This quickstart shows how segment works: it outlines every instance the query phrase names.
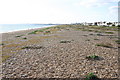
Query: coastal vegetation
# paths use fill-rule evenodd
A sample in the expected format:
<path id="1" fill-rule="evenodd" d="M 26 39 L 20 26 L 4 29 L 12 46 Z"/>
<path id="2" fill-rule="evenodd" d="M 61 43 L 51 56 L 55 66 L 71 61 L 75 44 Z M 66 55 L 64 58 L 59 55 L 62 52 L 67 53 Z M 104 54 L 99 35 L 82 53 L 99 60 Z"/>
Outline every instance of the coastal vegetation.
<path id="1" fill-rule="evenodd" d="M 109 48 L 112 48 L 112 45 L 109 43 L 100 43 L 98 44 L 95 45 L 98 46 Z"/>
<path id="2" fill-rule="evenodd" d="M 88 40 L 84 40 L 86 41 L 90 41 L 90 39 L 86 39 Z"/>
<path id="3" fill-rule="evenodd" d="M 111 34 L 115 34 L 112 32 L 106 32 L 104 33 Z"/>
<path id="4" fill-rule="evenodd" d="M 92 33 L 88 35 L 94 35 Z"/>
<path id="5" fill-rule="evenodd" d="M 4 45 L 4 43 L 1 43 L 0 45 Z"/>
<path id="6" fill-rule="evenodd" d="M 102 34 L 98 33 L 97 36 L 104 36 Z"/>
<path id="7" fill-rule="evenodd" d="M 94 40 L 100 40 L 96 38 L 95 38 Z"/>
<path id="8" fill-rule="evenodd" d="M 25 46 L 27 47 L 23 47 L 20 49 L 27 49 L 31 47 Z"/>
<path id="9" fill-rule="evenodd" d="M 36 34 L 37 30 L 29 33 L 28 34 L 28 35 L 32 34 Z"/>
<path id="10" fill-rule="evenodd" d="M 25 36 L 23 39 L 27 39 Z"/>
<path id="11" fill-rule="evenodd" d="M 114 41 L 118 44 L 120 44 L 120 40 L 118 40 Z"/>
<path id="12" fill-rule="evenodd" d="M 86 37 L 89 35 L 82 35 Z"/>
<path id="13" fill-rule="evenodd" d="M 29 33 L 28 34 L 28 35 L 33 34 L 42 33 L 46 35 L 47 34 L 48 34 L 58 31 L 58 29 L 54 27 L 47 27 L 49 28 L 45 28 L 38 30 L 33 31 Z"/>
<path id="14" fill-rule="evenodd" d="M 70 43 L 72 41 L 60 41 L 60 43 Z"/>
<path id="15" fill-rule="evenodd" d="M 14 37 L 20 37 L 24 35 L 18 35 Z"/>
<path id="16" fill-rule="evenodd" d="M 95 73 L 90 73 L 87 75 L 86 76 L 85 80 L 101 80 L 95 75 L 93 74 Z"/>
<path id="17" fill-rule="evenodd" d="M 46 31 L 45 30 L 44 35 L 51 34 L 51 31 Z"/>
<path id="18" fill-rule="evenodd" d="M 8 55 L 4 55 L 6 56 L 2 56 L 2 62 L 6 61 L 10 56 Z"/>
<path id="19" fill-rule="evenodd" d="M 99 58 L 99 56 L 98 56 L 94 54 L 90 56 L 86 56 L 86 59 L 91 60 L 98 60 Z"/>
<path id="20" fill-rule="evenodd" d="M 108 62 L 103 65 L 104 68 L 105 67 L 111 64 L 107 61 L 104 61 L 110 59 L 109 60 L 113 61 L 112 59 L 114 58 L 110 57 L 109 58 L 106 56 L 116 56 L 114 49 L 112 51 L 108 51 L 111 49 L 105 49 L 108 48 L 113 48 L 111 47 L 116 46 L 117 43 L 120 44 L 120 40 L 116 40 L 117 37 L 115 29 L 116 27 L 114 29 L 110 28 L 109 29 L 104 27 L 100 28 L 99 26 L 91 26 L 73 25 L 60 25 L 52 27 L 36 30 L 31 30 L 31 32 L 25 32 L 24 35 L 26 36 L 17 35 L 17 37 L 21 37 L 16 39 L 17 38 L 12 39 L 10 38 L 3 41 L 4 45 L 3 47 L 2 60 L 4 62 L 12 58 L 11 56 L 15 57 L 19 57 L 19 60 L 21 61 L 17 61 L 18 64 L 22 63 L 22 61 L 33 60 L 28 63 L 33 64 L 33 66 L 30 67 L 33 68 L 34 64 L 35 63 L 36 65 L 36 61 L 34 60 L 39 60 L 43 66 L 42 67 L 45 67 L 46 75 L 48 75 L 47 72 L 47 70 L 54 70 L 53 66 L 50 66 L 53 65 L 58 66 L 57 69 L 62 71 L 64 67 L 69 74 L 70 72 L 72 73 L 67 75 L 70 77 L 74 77 L 74 71 L 73 73 L 71 72 L 72 70 L 80 72 L 87 72 L 91 71 L 87 68 L 91 67 L 89 68 L 93 69 L 93 68 L 91 64 L 94 63 L 96 68 L 98 71 L 97 75 L 99 76 L 103 76 L 99 73 L 105 74 L 102 72 L 98 69 L 97 68 L 101 68 L 102 71 L 102 68 L 102 67 L 98 67 L 98 66 L 104 62 Z M 98 77 L 92 73 L 88 73 L 90 74 L 86 75 L 86 80 L 99 80 Z M 105 57 L 105 59 L 102 63 L 102 61 L 99 61 L 99 63 L 96 63 L 97 61 L 95 60 L 101 60 L 101 56 Z M 111 39 L 108 37 L 116 37 L 115 39 Z M 90 55 L 89 56 L 90 52 L 95 52 L 95 55 L 94 53 Z M 15 52 L 17 56 L 11 55 Z M 105 53 L 110 52 L 110 54 L 104 54 L 105 51 Z M 24 54 L 24 52 L 28 53 L 28 55 Z M 48 66 L 46 68 L 46 64 L 50 65 Z M 85 70 L 83 70 L 83 67 L 85 67 Z M 112 63 L 116 64 L 115 61 Z M 109 41 L 105 42 L 103 42 L 107 40 Z M 107 47 L 105 48 L 100 48 L 102 47 Z M 107 74 L 113 74 L 111 73 L 113 72 L 109 73 Z M 50 72 L 49 74 L 53 76 Z M 23 39 L 27 39 L 28 40 L 23 40 Z M 39 66 L 39 70 L 40 68 L 41 66 Z M 13 62 L 11 63 L 14 63 L 14 59 Z M 112 35 L 112 36 L 110 35 L 111 33 Z M 43 61 L 44 63 L 44 64 L 42 63 Z M 81 75 L 85 76 L 82 74 L 81 74 Z M 34 35 L 29 35 L 32 34 Z M 70 71 L 68 70 L 71 69 Z M 42 74 L 42 69 L 41 72 Z M 22 54 L 22 58 L 21 56 Z M 28 56 L 29 54 L 29 58 Z M 24 56 L 24 60 L 23 59 Z M 67 64 L 67 68 L 66 66 Z M 75 68 L 74 66 L 75 64 Z"/>
<path id="21" fill-rule="evenodd" d="M 27 34 L 30 34 L 28 35 L 32 34 L 36 34 L 42 32 L 44 32 L 44 34 L 48 34 L 58 31 L 63 30 L 61 29 L 68 30 L 73 30 L 71 29 L 77 30 L 86 31 L 100 33 L 113 34 L 115 33 L 113 32 L 109 32 L 112 31 L 118 31 L 118 27 L 116 26 L 110 26 L 112 27 L 105 26 L 107 27 L 101 26 L 96 26 L 92 25 L 94 26 L 80 25 L 69 24 L 67 25 L 59 25 L 51 27 L 41 29 L 33 31 Z M 100 34 L 99 36 L 101 36 Z M 18 35 L 18 37 L 19 37 L 19 36 Z"/>

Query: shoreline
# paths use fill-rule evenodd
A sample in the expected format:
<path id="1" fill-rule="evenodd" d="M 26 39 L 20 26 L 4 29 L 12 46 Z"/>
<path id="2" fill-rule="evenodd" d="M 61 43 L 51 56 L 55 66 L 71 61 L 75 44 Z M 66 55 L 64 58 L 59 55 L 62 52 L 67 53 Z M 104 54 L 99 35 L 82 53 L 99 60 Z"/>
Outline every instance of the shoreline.
<path id="1" fill-rule="evenodd" d="M 41 29 L 51 27 L 56 26 L 58 25 L 53 25 L 49 26 L 46 26 L 38 28 L 31 28 L 27 29 L 29 28 L 25 29 L 17 30 L 5 32 L 1 32 L 0 34 L 6 34 L 19 32 L 26 31 L 27 31 L 31 30 L 29 31 L 34 30 Z"/>

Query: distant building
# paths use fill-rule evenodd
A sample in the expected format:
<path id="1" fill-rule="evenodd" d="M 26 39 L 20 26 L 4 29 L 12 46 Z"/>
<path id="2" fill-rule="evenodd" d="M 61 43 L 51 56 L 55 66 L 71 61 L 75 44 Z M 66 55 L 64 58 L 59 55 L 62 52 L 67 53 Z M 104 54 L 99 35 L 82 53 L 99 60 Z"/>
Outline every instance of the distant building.
<path id="1" fill-rule="evenodd" d="M 116 26 L 120 25 L 120 21 L 119 23 L 117 22 L 109 22 L 103 21 L 105 22 L 100 22 L 88 23 L 86 22 L 80 24 L 84 25 L 91 26 L 93 25 L 98 26 Z"/>

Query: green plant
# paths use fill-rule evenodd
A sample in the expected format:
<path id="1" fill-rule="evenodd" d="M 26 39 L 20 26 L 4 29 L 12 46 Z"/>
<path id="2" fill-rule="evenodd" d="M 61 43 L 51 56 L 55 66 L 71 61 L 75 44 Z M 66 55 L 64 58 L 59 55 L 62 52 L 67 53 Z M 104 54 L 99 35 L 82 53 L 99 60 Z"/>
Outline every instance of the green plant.
<path id="1" fill-rule="evenodd" d="M 14 36 L 17 37 L 22 37 L 20 36 Z"/>
<path id="2" fill-rule="evenodd" d="M 82 35 L 86 37 L 89 35 Z"/>
<path id="3" fill-rule="evenodd" d="M 26 37 L 22 39 L 28 39 Z"/>
<path id="4" fill-rule="evenodd" d="M 120 44 L 120 40 L 118 40 L 114 41 L 118 44 Z"/>
<path id="5" fill-rule="evenodd" d="M 27 34 L 35 34 L 39 31 L 37 30 L 34 31 Z"/>
<path id="6" fill-rule="evenodd" d="M 20 37 L 24 35 L 18 35 L 14 37 Z"/>
<path id="7" fill-rule="evenodd" d="M 115 34 L 112 32 L 106 32 L 104 33 L 111 34 Z"/>
<path id="8" fill-rule="evenodd" d="M 98 56 L 94 54 L 95 55 L 87 56 L 86 55 L 86 59 L 90 59 L 89 60 L 91 59 L 92 60 L 98 60 L 99 58 L 99 56 Z"/>
<path id="9" fill-rule="evenodd" d="M 20 48 L 23 49 L 27 49 L 31 47 L 26 46 L 24 47 Z"/>
<path id="10" fill-rule="evenodd" d="M 0 45 L 4 45 L 4 43 L 1 43 Z"/>
<path id="11" fill-rule="evenodd" d="M 94 35 L 92 33 L 88 35 Z"/>
<path id="12" fill-rule="evenodd" d="M 104 36 L 101 34 L 97 34 L 97 36 Z"/>
<path id="13" fill-rule="evenodd" d="M 26 46 L 24 47 L 20 48 L 22 49 L 40 49 L 45 47 L 42 46 Z"/>
<path id="14" fill-rule="evenodd" d="M 92 32 L 94 30 L 89 30 L 87 31 Z"/>
<path id="15" fill-rule="evenodd" d="M 86 41 L 90 41 L 90 39 L 86 39 L 88 40 L 84 40 Z"/>
<path id="16" fill-rule="evenodd" d="M 10 56 L 9 55 L 5 55 L 3 56 L 2 54 L 2 62 L 6 61 Z"/>
<path id="17" fill-rule="evenodd" d="M 60 41 L 60 43 L 70 43 L 72 41 Z"/>
<path id="18" fill-rule="evenodd" d="M 50 31 L 46 31 L 45 30 L 44 35 L 49 34 L 52 32 Z"/>
<path id="19" fill-rule="evenodd" d="M 99 43 L 101 44 L 96 44 L 96 46 L 100 46 L 110 48 L 113 46 L 109 43 Z"/>
<path id="20" fill-rule="evenodd" d="M 40 30 L 36 30 L 39 32 L 43 32 L 43 30 L 41 28 Z"/>
<path id="21" fill-rule="evenodd" d="M 85 80 L 101 80 L 95 75 L 93 74 L 95 73 L 90 73 L 86 76 Z"/>
<path id="22" fill-rule="evenodd" d="M 95 38 L 94 40 L 100 40 L 96 38 Z"/>
<path id="23" fill-rule="evenodd" d="M 45 31 L 45 33 L 50 33 L 50 31 Z"/>
<path id="24" fill-rule="evenodd" d="M 36 34 L 36 32 L 30 32 L 32 33 L 27 33 L 30 34 Z"/>
<path id="25" fill-rule="evenodd" d="M 89 31 L 89 29 L 82 29 L 82 31 Z"/>
<path id="26" fill-rule="evenodd" d="M 97 30 L 96 30 L 93 32 L 101 32 Z"/>

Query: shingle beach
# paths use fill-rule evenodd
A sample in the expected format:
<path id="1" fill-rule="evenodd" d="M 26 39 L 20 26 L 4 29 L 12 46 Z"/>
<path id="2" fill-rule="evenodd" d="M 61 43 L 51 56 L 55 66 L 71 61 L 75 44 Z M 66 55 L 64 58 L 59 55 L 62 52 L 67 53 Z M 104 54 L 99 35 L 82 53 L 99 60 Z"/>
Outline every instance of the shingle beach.
<path id="1" fill-rule="evenodd" d="M 72 25 L 59 25 L 52 27 L 39 29 L 35 29 L 20 31 L 5 33 L 2 34 L 2 44 L 1 42 L 2 50 L 2 77 L 9 78 L 79 78 L 83 77 L 83 78 L 89 73 L 93 73 L 99 77 L 100 78 L 118 78 L 119 74 L 118 73 L 118 42 L 118 33 L 117 28 L 100 27 L 94 26 L 95 27 L 90 26 Z M 99 56 L 99 60 L 90 60 L 85 57 L 88 56 L 92 56 L 90 55 L 95 55 Z"/>

